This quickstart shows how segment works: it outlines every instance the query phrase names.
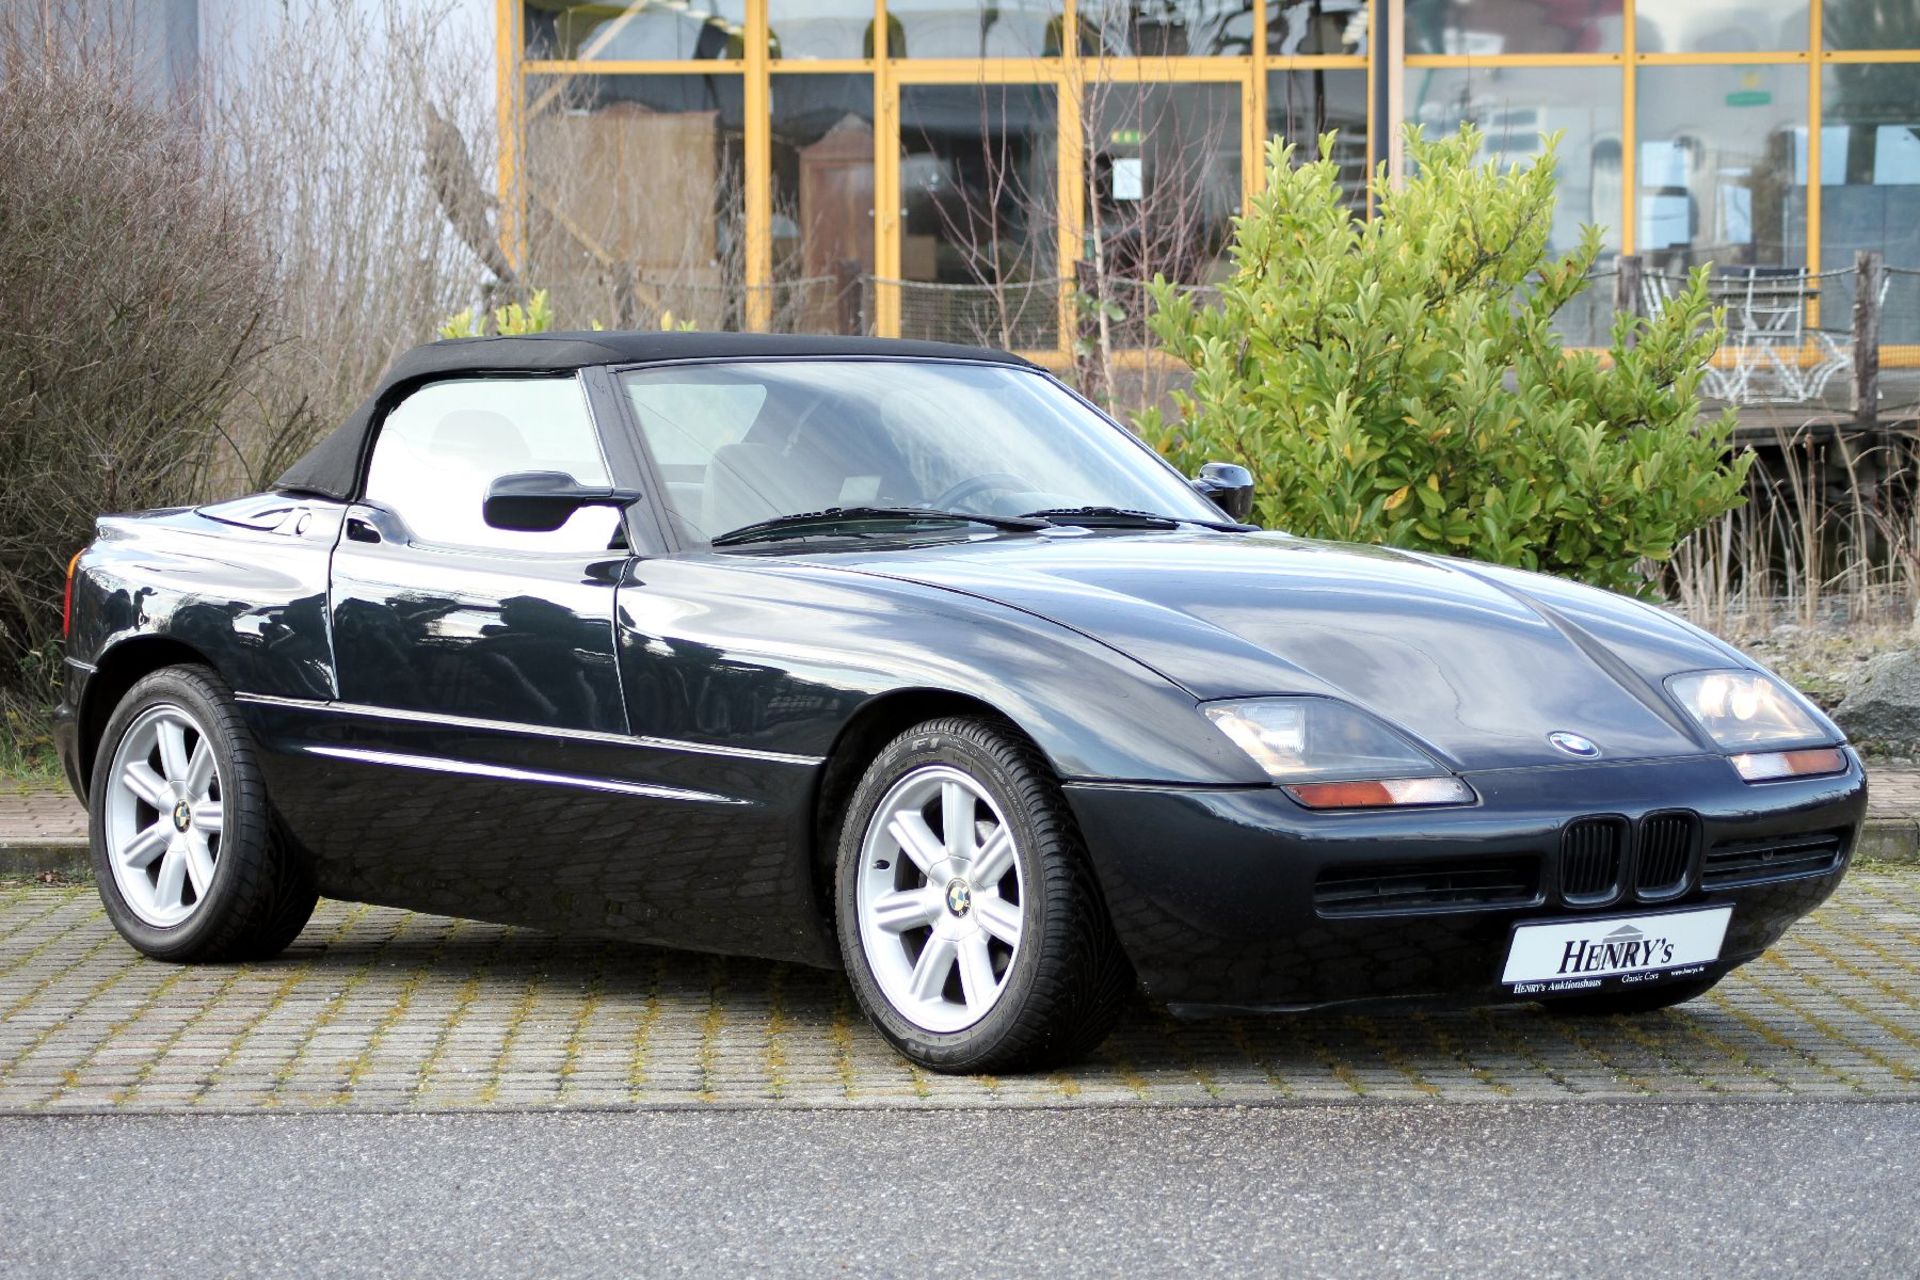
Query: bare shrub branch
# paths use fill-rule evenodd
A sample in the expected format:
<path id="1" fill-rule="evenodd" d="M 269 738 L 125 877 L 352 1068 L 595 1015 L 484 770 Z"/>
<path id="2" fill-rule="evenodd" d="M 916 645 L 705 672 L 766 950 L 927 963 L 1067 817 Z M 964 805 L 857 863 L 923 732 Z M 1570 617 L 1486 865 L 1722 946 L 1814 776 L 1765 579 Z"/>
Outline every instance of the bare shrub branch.
<path id="1" fill-rule="evenodd" d="M 319 434 L 351 409 L 399 353 L 430 338 L 442 317 L 480 301 L 506 264 L 497 248 L 482 262 L 490 228 L 492 165 L 474 163 L 473 152 L 491 155 L 492 97 L 490 49 L 433 8 L 390 1 L 296 0 L 269 21 L 256 16 L 244 32 L 213 32 L 205 59 L 201 111 L 209 145 L 244 196 L 276 279 L 276 345 L 226 423 L 237 446 L 221 479 L 233 491 L 263 487 Z"/>
<path id="2" fill-rule="evenodd" d="M 18 685 L 33 655 L 58 640 L 65 564 L 102 511 L 157 507 L 197 497 L 222 447 L 221 421 L 274 343 L 271 264 L 259 246 L 246 203 L 209 158 L 186 113 L 144 104 L 128 90 L 126 50 L 62 8 L 0 16 L 0 391 L 0 658 L 0 687 Z"/>

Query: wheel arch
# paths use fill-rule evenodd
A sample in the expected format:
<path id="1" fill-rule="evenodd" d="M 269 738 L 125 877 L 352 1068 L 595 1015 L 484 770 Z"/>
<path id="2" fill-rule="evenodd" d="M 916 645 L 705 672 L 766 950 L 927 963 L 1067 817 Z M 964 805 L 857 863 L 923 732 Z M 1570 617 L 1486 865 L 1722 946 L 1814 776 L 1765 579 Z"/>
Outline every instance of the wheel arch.
<path id="1" fill-rule="evenodd" d="M 191 645 L 170 636 L 148 634 L 129 637 L 101 652 L 87 681 L 77 714 L 77 744 L 81 777 L 89 789 L 98 746 L 109 719 L 127 693 L 141 678 L 169 666 L 188 665 L 217 670 L 209 657 Z"/>
<path id="2" fill-rule="evenodd" d="M 815 899 L 823 920 L 833 920 L 834 878 L 841 823 L 847 805 L 870 764 L 887 744 L 916 724 L 945 716 L 982 715 L 993 717 L 1032 743 L 1033 737 L 1003 710 L 976 696 L 938 688 L 920 687 L 892 690 L 869 699 L 850 717 L 833 742 L 815 789 L 810 826 L 810 865 Z"/>

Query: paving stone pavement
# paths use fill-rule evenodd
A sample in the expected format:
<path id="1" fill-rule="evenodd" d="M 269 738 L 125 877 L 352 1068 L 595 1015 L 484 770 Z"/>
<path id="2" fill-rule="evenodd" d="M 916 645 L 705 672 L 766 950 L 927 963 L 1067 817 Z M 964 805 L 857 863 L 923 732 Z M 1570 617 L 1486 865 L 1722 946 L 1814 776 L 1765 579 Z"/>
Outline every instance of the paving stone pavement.
<path id="1" fill-rule="evenodd" d="M 65 784 L 53 782 L 6 780 L 0 791 L 0 836 L 25 840 L 55 838 L 84 837 L 86 829 L 85 812 Z"/>
<path id="2" fill-rule="evenodd" d="M 1152 1009 L 1136 1009 L 1088 1063 L 1032 1078 L 943 1077 L 911 1068 L 864 1024 L 837 974 L 577 939 L 326 900 L 299 941 L 273 963 L 181 968 L 141 959 L 113 933 L 91 888 L 20 885 L 0 890 L 0 1112 L 512 1109 L 689 1105 L 985 1107 L 1357 1101 L 1775 1097 L 1920 1097 L 1920 869 L 1856 869 L 1833 899 L 1767 955 L 1688 1006 L 1642 1018 L 1565 1022 L 1526 1008 L 1417 1014 L 1333 1015 L 1179 1023 Z"/>
<path id="3" fill-rule="evenodd" d="M 1876 818 L 1901 816 L 1909 818 L 1920 816 L 1920 765 L 1868 763 L 1870 815 Z"/>
<path id="4" fill-rule="evenodd" d="M 13 778 L 0 776 L 0 876 L 56 872 L 69 875 L 84 872 L 89 861 L 86 812 L 64 782 L 41 778 Z"/>
<path id="5" fill-rule="evenodd" d="M 45 778 L 16 778 L 0 776 L 0 841 L 22 841 L 84 837 L 86 832 L 86 811 L 64 781 Z"/>

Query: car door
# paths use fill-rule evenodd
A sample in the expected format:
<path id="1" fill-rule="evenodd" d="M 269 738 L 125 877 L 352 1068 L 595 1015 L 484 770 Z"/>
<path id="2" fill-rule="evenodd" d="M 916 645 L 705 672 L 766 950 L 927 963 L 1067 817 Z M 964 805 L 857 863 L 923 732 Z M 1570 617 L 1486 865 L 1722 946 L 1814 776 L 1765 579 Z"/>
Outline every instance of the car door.
<path id="1" fill-rule="evenodd" d="M 530 533 L 492 528 L 482 517 L 483 500 L 494 479 L 521 471 L 563 471 L 586 485 L 608 486 L 611 478 L 581 379 L 570 377 L 460 377 L 419 386 L 390 410 L 377 430 L 360 499 L 349 507 L 332 557 L 330 603 L 337 689 L 330 739 L 311 748 L 322 774 L 321 821 L 299 824 L 315 832 L 322 883 L 366 899 L 500 919 L 551 923 L 569 914 L 569 860 L 580 839 L 635 819 L 627 807 L 645 797 L 622 790 L 601 755 L 630 741 L 612 634 L 615 588 L 629 554 L 621 513 L 609 507 L 584 507 L 553 532 Z"/>

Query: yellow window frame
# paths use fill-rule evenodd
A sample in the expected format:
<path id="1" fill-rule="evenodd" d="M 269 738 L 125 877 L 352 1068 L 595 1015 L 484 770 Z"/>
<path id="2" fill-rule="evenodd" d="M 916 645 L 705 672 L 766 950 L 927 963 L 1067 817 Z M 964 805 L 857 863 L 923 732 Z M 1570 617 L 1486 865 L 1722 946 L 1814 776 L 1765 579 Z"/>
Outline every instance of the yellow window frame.
<path id="1" fill-rule="evenodd" d="M 1471 56 L 1404 53 L 1406 0 L 1368 0 L 1368 52 L 1358 55 L 1272 56 L 1267 51 L 1267 4 L 1256 0 L 1250 56 L 1122 58 L 1080 54 L 1078 40 L 1067 40 L 1059 57 L 1022 59 L 926 59 L 893 57 L 881 39 L 872 58 L 786 61 L 768 57 L 768 0 L 747 0 L 745 52 L 742 58 L 699 61 L 530 60 L 524 56 L 523 0 L 496 0 L 500 240 L 511 262 L 526 259 L 524 193 L 520 186 L 528 76 L 623 74 L 676 75 L 740 74 L 744 91 L 746 324 L 763 329 L 771 322 L 772 250 L 770 90 L 772 75 L 861 74 L 873 77 L 875 129 L 875 272 L 885 280 L 897 279 L 900 259 L 899 90 L 909 84 L 1033 83 L 1054 85 L 1059 95 L 1059 255 L 1061 276 L 1070 278 L 1081 250 L 1085 143 L 1079 101 L 1085 86 L 1098 82 L 1236 83 L 1241 87 L 1243 207 L 1263 182 L 1269 72 L 1347 67 L 1366 71 L 1368 155 L 1386 155 L 1390 185 L 1401 178 L 1400 134 L 1406 71 L 1419 68 L 1604 67 L 1620 72 L 1622 166 L 1621 251 L 1635 252 L 1638 213 L 1636 93 L 1641 67 L 1806 64 L 1808 79 L 1806 268 L 1817 271 L 1820 263 L 1822 70 L 1831 64 L 1920 63 L 1920 50 L 1833 51 L 1823 47 L 1824 0 L 1810 0 L 1806 49 L 1740 53 L 1646 53 L 1635 48 L 1637 0 L 1623 0 L 1623 50 L 1611 53 Z M 897 337 L 901 314 L 896 288 L 876 289 L 876 332 Z M 1056 364 L 1071 358 L 1072 300 L 1063 289 L 1060 348 L 1037 354 Z M 1078 31 L 1077 0 L 1062 0 L 1063 31 Z M 886 0 L 874 0 L 874 31 L 887 31 Z M 1388 104 L 1387 120 L 1377 108 L 1382 87 Z M 1388 39 L 1381 39 L 1381 14 L 1387 17 Z"/>

